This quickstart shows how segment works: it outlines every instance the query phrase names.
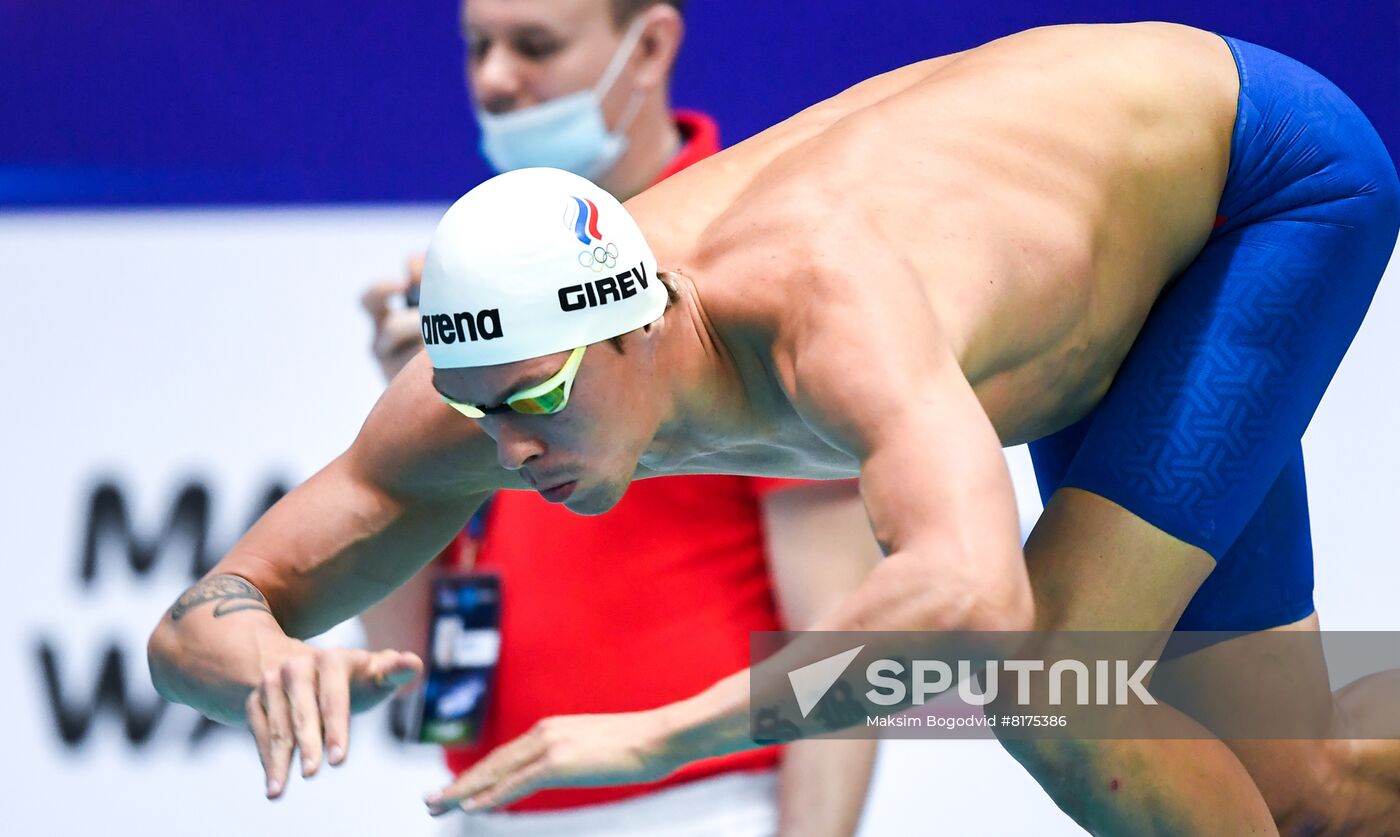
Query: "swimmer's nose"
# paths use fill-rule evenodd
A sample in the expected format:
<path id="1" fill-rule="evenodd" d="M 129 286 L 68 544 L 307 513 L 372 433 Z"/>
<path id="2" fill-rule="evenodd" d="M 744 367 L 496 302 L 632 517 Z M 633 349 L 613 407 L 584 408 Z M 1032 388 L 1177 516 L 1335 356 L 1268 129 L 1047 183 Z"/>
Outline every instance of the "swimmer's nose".
<path id="1" fill-rule="evenodd" d="M 497 423 L 495 436 L 496 440 L 499 464 L 506 470 L 517 471 L 544 453 L 544 445 L 538 440 L 528 435 L 520 433 L 510 426 L 510 422 L 502 421 Z"/>

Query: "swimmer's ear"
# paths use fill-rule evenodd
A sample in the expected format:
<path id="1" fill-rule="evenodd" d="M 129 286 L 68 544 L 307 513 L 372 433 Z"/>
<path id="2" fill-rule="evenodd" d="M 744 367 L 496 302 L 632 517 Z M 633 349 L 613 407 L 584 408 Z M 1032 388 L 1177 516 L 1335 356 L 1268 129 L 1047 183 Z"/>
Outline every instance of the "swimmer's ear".
<path id="1" fill-rule="evenodd" d="M 625 354 L 625 350 L 623 342 L 625 338 L 634 332 L 629 332 L 610 338 L 608 342 L 611 344 L 618 354 Z M 645 334 L 649 334 L 653 327 L 654 323 L 648 323 L 633 331 L 640 331 Z"/>
<path id="2" fill-rule="evenodd" d="M 634 82 L 638 87 L 653 88 L 665 84 L 671 74 L 684 34 L 684 23 L 680 11 L 670 3 L 658 1 L 637 14 L 643 22 L 636 24 L 644 27 L 639 39 L 635 54 L 635 67 Z M 626 27 L 628 22 L 624 21 L 621 26 Z"/>
<path id="3" fill-rule="evenodd" d="M 656 273 L 658 279 L 666 290 L 667 294 L 667 306 L 668 310 L 673 304 L 679 301 L 680 293 L 675 281 L 674 274 L 670 271 L 662 270 L 658 269 Z"/>

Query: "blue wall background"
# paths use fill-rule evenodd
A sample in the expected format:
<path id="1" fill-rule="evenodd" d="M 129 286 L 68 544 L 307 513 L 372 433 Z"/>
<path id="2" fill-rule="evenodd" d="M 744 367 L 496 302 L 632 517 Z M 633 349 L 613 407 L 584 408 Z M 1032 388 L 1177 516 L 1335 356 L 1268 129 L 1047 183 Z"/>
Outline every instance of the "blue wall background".
<path id="1" fill-rule="evenodd" d="M 170 0 L 0 0 L 0 207 L 183 204 L 311 203 L 451 200 L 485 176 L 462 78 L 462 52 L 453 0 L 390 2 L 379 0 L 245 0 L 195 3 Z M 676 104 L 706 109 L 719 118 L 725 142 L 735 142 L 869 75 L 936 54 L 959 50 L 1032 25 L 1080 21 L 1175 20 L 1239 36 L 1297 57 L 1331 77 L 1365 109 L 1397 157 L 1400 153 L 1400 4 L 1392 0 L 1240 0 L 1236 2 L 1120 0 L 985 0 L 973 3 L 885 0 L 797 2 L 793 0 L 691 0 L 687 14 L 689 31 L 676 79 Z"/>

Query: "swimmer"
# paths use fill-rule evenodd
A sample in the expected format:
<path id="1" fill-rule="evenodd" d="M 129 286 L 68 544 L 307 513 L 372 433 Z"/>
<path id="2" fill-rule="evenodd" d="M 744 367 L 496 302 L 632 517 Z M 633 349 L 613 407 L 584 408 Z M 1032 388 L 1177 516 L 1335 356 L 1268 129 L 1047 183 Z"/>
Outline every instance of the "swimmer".
<path id="1" fill-rule="evenodd" d="M 815 478 L 860 476 L 865 505 L 887 556 L 819 630 L 998 630 L 1107 628 L 1165 633 L 1185 618 L 1210 628 L 1313 630 L 1310 553 L 1292 542 L 1285 567 L 1231 553 L 1236 542 L 1297 536 L 1270 523 L 1271 504 L 1305 510 L 1299 439 L 1366 311 L 1400 229 L 1400 185 L 1379 137 L 1353 103 L 1314 71 L 1264 48 L 1173 24 L 1041 28 L 877 76 L 639 195 L 623 207 L 578 177 L 538 168 L 502 175 L 471 191 L 444 216 L 428 252 L 422 295 L 426 352 L 396 378 L 350 449 L 274 506 L 156 629 L 149 649 L 160 692 L 213 716 L 250 722 L 269 774 L 284 776 L 294 748 L 310 759 L 346 745 L 348 691 L 417 670 L 407 657 L 347 675 L 347 657 L 299 642 L 362 610 L 418 570 L 453 535 L 465 512 L 494 489 L 529 487 L 581 514 L 605 512 L 634 478 L 671 473 L 736 473 Z M 1007 743 L 1067 813 L 1094 833 L 1266 834 L 1282 829 L 1394 828 L 1396 774 L 1373 778 L 1395 755 L 1312 763 L 1207 739 Z M 749 747 L 747 671 L 678 703 L 639 713 L 548 718 L 427 799 L 431 811 L 492 807 L 542 788 L 647 781 L 695 759 Z M 1034 440 L 1048 505 L 1022 553 L 1012 487 L 999 446 Z M 1189 718 L 1161 704 L 1161 723 L 1190 726 Z"/>

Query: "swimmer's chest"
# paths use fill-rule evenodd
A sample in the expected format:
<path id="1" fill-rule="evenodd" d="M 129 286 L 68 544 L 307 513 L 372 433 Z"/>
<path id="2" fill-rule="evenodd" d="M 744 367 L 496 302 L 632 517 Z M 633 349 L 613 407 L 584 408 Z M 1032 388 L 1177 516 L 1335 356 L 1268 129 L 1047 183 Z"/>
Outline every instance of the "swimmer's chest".
<path id="1" fill-rule="evenodd" d="M 689 474 L 735 474 L 779 478 L 822 480 L 859 477 L 861 463 L 856 457 L 831 445 L 811 430 L 794 410 L 784 414 L 769 417 L 762 427 L 742 438 L 732 439 L 712 452 L 688 460 L 679 467 L 678 472 Z"/>
<path id="2" fill-rule="evenodd" d="M 858 477 L 861 462 L 849 453 L 834 446 L 813 431 L 791 407 L 771 417 L 763 435 L 751 446 L 745 446 L 745 454 L 762 467 L 792 478 L 819 479 Z"/>

